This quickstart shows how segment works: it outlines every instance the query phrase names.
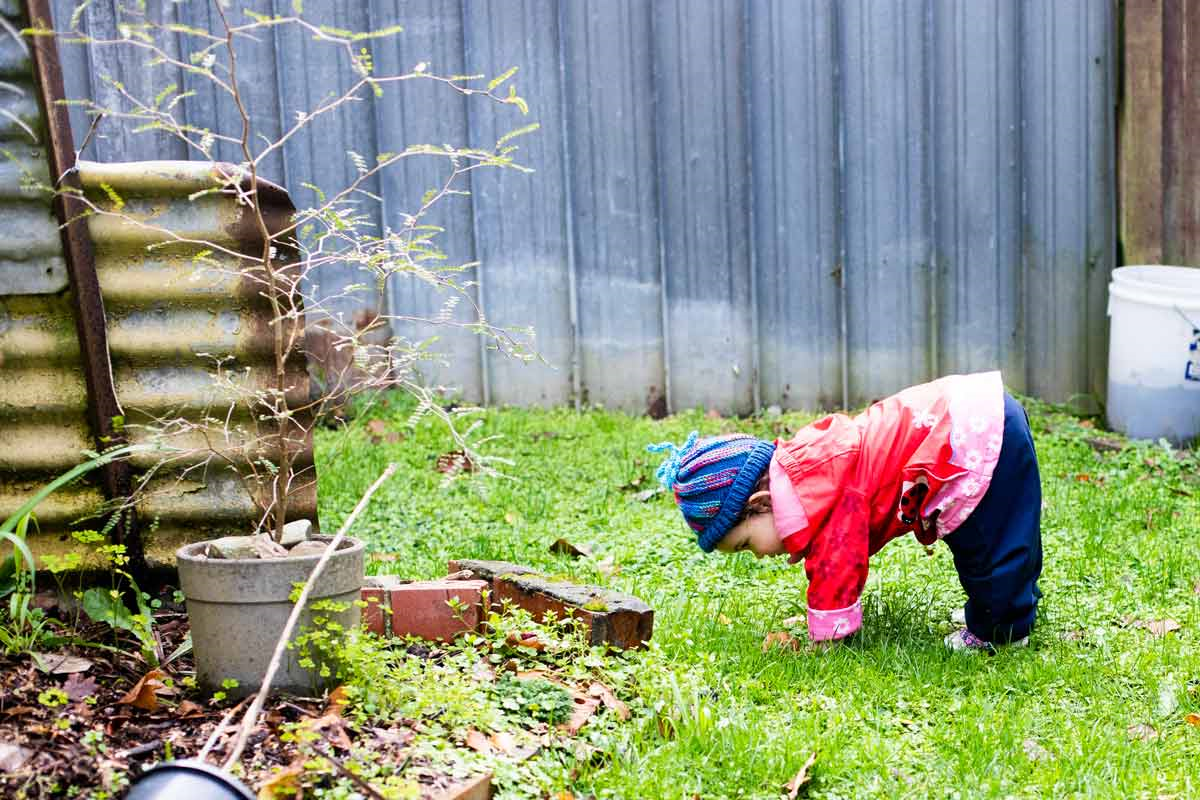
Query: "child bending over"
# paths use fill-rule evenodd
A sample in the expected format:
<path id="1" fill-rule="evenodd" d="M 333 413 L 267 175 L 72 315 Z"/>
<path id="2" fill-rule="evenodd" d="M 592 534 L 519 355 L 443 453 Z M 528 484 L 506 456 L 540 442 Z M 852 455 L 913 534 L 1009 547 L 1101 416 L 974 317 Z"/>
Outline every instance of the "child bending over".
<path id="1" fill-rule="evenodd" d="M 951 648 L 990 651 L 1000 644 L 1026 645 L 1041 594 L 1036 583 L 1042 567 L 1040 528 L 1041 492 L 1036 454 L 1025 409 L 1004 391 L 999 372 L 947 377 L 907 389 L 876 403 L 855 418 L 835 413 L 806 426 L 789 441 L 770 442 L 739 434 L 699 439 L 694 431 L 681 448 L 665 442 L 647 449 L 670 452 L 656 476 L 670 490 L 704 552 L 750 550 L 758 556 L 788 556 L 792 564 L 804 559 L 808 580 L 808 632 L 813 641 L 839 640 L 862 627 L 861 595 L 867 576 L 869 559 L 889 541 L 910 532 L 925 546 L 944 538 L 967 596 L 964 628 L 945 637 Z"/>

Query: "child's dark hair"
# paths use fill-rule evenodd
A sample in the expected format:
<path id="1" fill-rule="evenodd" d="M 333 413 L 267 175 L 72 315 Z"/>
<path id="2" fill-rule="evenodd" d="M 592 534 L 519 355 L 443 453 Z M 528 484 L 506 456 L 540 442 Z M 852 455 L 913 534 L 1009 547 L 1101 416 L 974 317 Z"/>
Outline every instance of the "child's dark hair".
<path id="1" fill-rule="evenodd" d="M 766 509 L 748 502 L 743 507 L 734 524 L 739 524 L 756 513 L 763 513 Z M 751 497 L 758 493 L 769 491 L 770 480 L 769 471 L 764 471 L 751 492 Z M 768 509 L 770 505 L 769 497 L 766 503 Z"/>

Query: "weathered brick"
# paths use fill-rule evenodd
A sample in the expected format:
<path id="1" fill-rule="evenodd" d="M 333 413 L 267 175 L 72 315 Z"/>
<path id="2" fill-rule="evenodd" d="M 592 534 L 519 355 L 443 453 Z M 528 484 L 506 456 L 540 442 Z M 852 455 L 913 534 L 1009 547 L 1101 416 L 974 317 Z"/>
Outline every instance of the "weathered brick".
<path id="1" fill-rule="evenodd" d="M 390 588 L 404 584 L 402 580 L 394 576 L 384 575 L 380 576 L 366 576 L 360 597 L 367 604 L 362 610 L 362 626 L 380 636 L 391 635 L 390 613 L 386 610 L 391 606 L 389 592 Z"/>
<path id="2" fill-rule="evenodd" d="M 607 644 L 624 649 L 640 647 L 651 638 L 653 626 L 653 610 L 639 598 L 599 587 L 552 580 L 527 567 L 506 562 L 466 560 L 456 560 L 449 563 L 450 571 L 468 570 L 491 583 L 493 604 L 508 600 L 523 608 L 540 620 L 547 611 L 552 611 L 560 618 L 570 614 L 587 624 L 590 644 Z"/>
<path id="3" fill-rule="evenodd" d="M 464 631 L 477 629 L 482 618 L 481 609 L 482 593 L 488 584 L 481 580 L 462 580 L 458 581 L 421 581 L 391 586 L 386 590 L 391 602 L 391 631 L 394 636 L 412 635 L 431 640 L 450 640 Z M 448 603 L 452 598 L 467 606 L 461 613 L 455 612 Z"/>

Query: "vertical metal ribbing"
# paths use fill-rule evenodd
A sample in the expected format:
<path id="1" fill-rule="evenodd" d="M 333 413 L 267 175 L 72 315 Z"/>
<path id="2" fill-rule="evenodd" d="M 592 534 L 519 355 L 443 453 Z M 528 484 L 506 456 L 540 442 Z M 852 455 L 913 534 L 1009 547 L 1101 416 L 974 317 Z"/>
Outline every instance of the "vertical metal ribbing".
<path id="1" fill-rule="evenodd" d="M 672 397 L 671 372 L 670 322 L 669 318 L 667 268 L 666 262 L 665 239 L 661 234 L 658 238 L 663 360 L 663 389 L 667 414 L 673 413 L 675 409 Z M 653 119 L 655 144 L 655 190 L 656 216 L 661 226 L 663 204 L 662 195 L 664 179 L 662 173 L 662 137 L 656 114 Z M 656 46 L 652 59 L 653 83 L 655 94 L 652 107 L 658 108 L 658 87 L 660 83 L 659 59 L 661 58 L 660 50 Z M 657 42 L 655 19 L 656 14 L 650 13 L 650 42 Z"/>
<path id="2" fill-rule="evenodd" d="M 563 3 L 556 6 L 557 55 L 560 84 L 559 88 L 560 108 L 561 163 L 564 186 L 564 230 L 566 239 L 569 315 L 571 338 L 571 371 L 573 404 L 577 413 L 582 407 L 582 387 L 581 340 L 576 249 L 574 230 L 574 205 L 570 141 L 567 108 L 567 75 L 564 40 Z"/>
<path id="3" fill-rule="evenodd" d="M 750 18 L 752 0 L 745 0 L 743 7 L 743 38 L 740 44 L 743 50 L 744 101 L 743 105 L 747 139 L 746 154 L 746 167 L 748 178 L 746 186 L 746 199 L 750 245 L 749 249 L 751 334 L 751 376 L 753 409 L 757 411 L 763 407 L 761 387 L 761 336 L 759 314 L 758 269 L 758 252 L 755 222 L 755 177 L 752 138 L 750 134 L 753 122 L 752 93 L 750 89 L 751 81 L 751 61 L 748 52 L 751 27 Z"/>
<path id="4" fill-rule="evenodd" d="M 842 62 L 844 56 L 842 36 L 843 21 L 841 3 L 834 2 L 833 7 L 833 45 L 835 52 L 833 67 L 833 111 L 837 144 L 837 154 L 835 168 L 837 182 L 834 219 L 835 245 L 838 256 L 837 274 L 839 285 L 839 321 L 842 407 L 847 410 L 850 406 L 849 379 L 848 325 L 847 254 L 845 228 L 845 201 L 847 172 L 845 162 L 845 125 L 843 117 L 844 90 Z"/>
<path id="5" fill-rule="evenodd" d="M 482 403 L 485 407 L 491 405 L 492 395 L 487 343 L 487 337 L 479 336 L 479 350 Z M 463 47 L 463 62 L 464 72 L 469 73 L 472 67 L 470 47 L 470 37 L 468 27 L 467 0 L 459 0 Z M 472 191 L 470 207 L 472 223 L 471 227 L 472 239 L 471 247 L 473 256 L 478 260 L 479 224 L 475 195 Z M 484 270 L 481 265 L 476 265 L 476 289 L 479 307 L 486 316 L 488 312 L 484 281 Z M 468 107 L 465 120 L 467 131 L 467 142 L 471 141 L 471 111 Z"/>

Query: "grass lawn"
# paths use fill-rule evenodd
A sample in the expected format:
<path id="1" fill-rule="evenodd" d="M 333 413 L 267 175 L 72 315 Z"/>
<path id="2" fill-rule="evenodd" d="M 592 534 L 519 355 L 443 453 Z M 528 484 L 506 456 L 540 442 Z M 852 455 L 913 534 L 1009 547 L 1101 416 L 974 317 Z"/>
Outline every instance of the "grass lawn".
<path id="1" fill-rule="evenodd" d="M 767 437 L 785 435 L 811 419 L 801 415 L 741 420 L 709 419 L 696 412 L 656 421 L 608 412 L 497 410 L 484 414 L 485 431 L 503 436 L 492 449 L 513 459 L 512 480 L 460 481 L 444 488 L 433 461 L 451 445 L 434 421 L 405 429 L 405 409 L 377 409 L 373 415 L 405 434 L 399 442 L 371 444 L 360 424 L 346 435 L 323 432 L 317 442 L 323 527 L 342 519 L 388 460 L 403 465 L 355 527 L 372 552 L 395 558 L 372 562 L 368 570 L 418 578 L 441 576 L 453 556 L 511 560 L 639 595 L 656 609 L 654 641 L 647 651 L 629 656 L 631 721 L 607 730 L 600 742 L 608 759 L 544 769 L 538 786 L 501 786 L 501 797 L 571 790 L 576 797 L 649 798 L 780 797 L 782 787 L 817 750 L 812 779 L 800 795 L 813 798 L 1036 797 L 1190 798 L 1200 796 L 1200 715 L 1200 684 L 1200 480 L 1195 452 L 1173 454 L 1160 445 L 1127 444 L 1075 417 L 1030 404 L 1044 487 L 1044 594 L 1030 648 L 988 657 L 948 653 L 941 644 L 952 610 L 963 602 L 948 548 L 939 544 L 930 555 L 911 537 L 894 541 L 873 559 L 864 599 L 864 629 L 851 643 L 826 650 L 762 650 L 763 638 L 787 617 L 803 613 L 806 581 L 802 567 L 742 554 L 704 556 L 665 493 L 644 499 L 659 457 L 643 451 L 645 443 L 739 430 Z M 595 557 L 575 560 L 548 551 L 557 538 L 591 546 Z M 1120 450 L 1098 450 L 1088 443 L 1099 436 L 1120 442 Z"/>

